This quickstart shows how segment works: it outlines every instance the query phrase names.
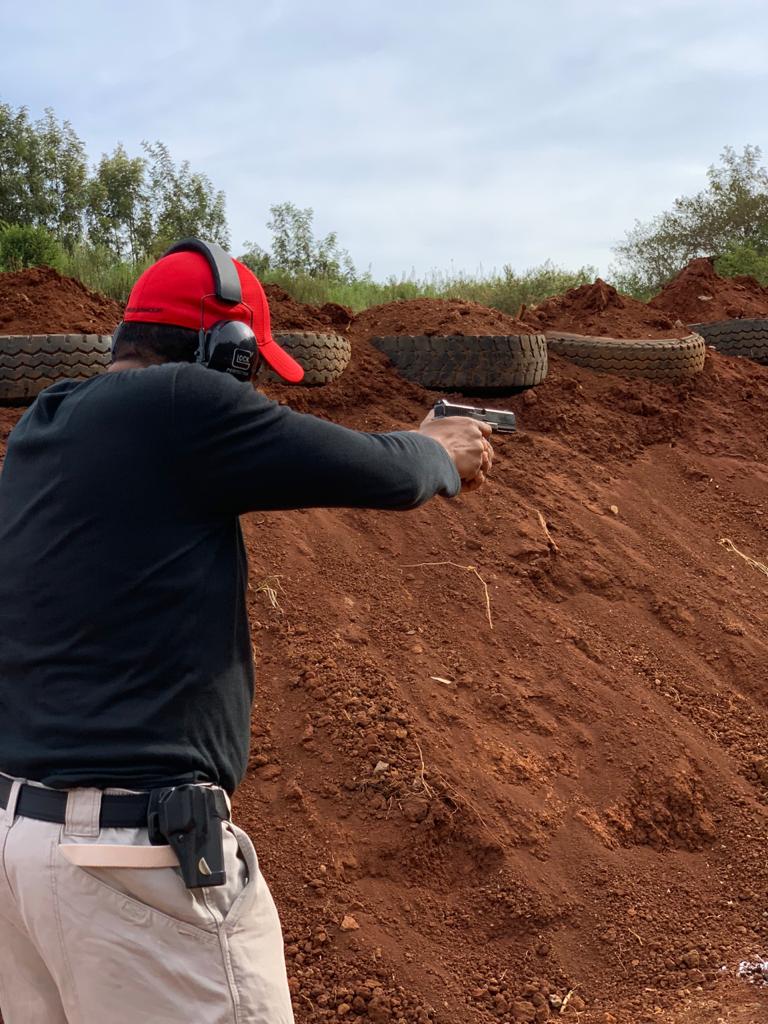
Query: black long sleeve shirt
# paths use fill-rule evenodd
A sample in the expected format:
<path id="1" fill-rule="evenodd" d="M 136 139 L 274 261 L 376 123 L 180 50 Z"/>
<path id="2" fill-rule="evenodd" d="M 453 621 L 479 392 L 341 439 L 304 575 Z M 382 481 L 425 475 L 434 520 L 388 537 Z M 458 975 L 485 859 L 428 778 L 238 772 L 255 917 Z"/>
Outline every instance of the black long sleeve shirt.
<path id="1" fill-rule="evenodd" d="M 12 431 L 0 480 L 0 771 L 57 787 L 82 786 L 147 788 L 185 779 L 210 780 L 233 792 L 247 763 L 253 672 L 245 596 L 248 569 L 238 516 L 249 511 L 314 507 L 415 508 L 436 494 L 456 495 L 461 483 L 452 461 L 440 444 L 414 432 L 366 434 L 289 410 L 227 375 L 185 363 L 107 373 L 84 382 L 61 381 L 41 394 Z"/>

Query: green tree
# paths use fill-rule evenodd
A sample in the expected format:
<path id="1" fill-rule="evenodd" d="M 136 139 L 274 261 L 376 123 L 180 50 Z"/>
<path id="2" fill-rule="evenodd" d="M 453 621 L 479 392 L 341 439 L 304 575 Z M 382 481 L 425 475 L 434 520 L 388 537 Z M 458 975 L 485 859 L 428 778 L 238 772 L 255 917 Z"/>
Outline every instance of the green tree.
<path id="1" fill-rule="evenodd" d="M 135 262 L 161 252 L 172 240 L 195 234 L 228 245 L 224 193 L 215 189 L 206 175 L 193 171 L 186 160 L 177 167 L 164 143 L 144 144 L 145 156 L 130 157 L 119 143 L 111 155 L 104 154 L 90 175 L 84 146 L 68 121 L 59 122 L 50 108 L 38 121 L 32 121 L 26 108 L 0 103 L 0 223 L 45 229 L 70 252 L 85 243 L 102 258 L 106 252 L 118 260 L 129 259 Z"/>
<path id="2" fill-rule="evenodd" d="M 720 275 L 730 277 L 741 275 L 751 275 L 764 285 L 768 284 L 768 252 L 760 252 L 752 246 L 743 244 L 735 244 L 728 249 L 716 260 L 715 269 Z"/>
<path id="3" fill-rule="evenodd" d="M 237 257 L 239 261 L 249 268 L 257 277 L 263 277 L 271 267 L 271 259 L 269 253 L 257 244 L 252 242 L 246 241 L 245 243 L 246 249 L 244 253 Z"/>
<path id="4" fill-rule="evenodd" d="M 267 225 L 273 236 L 268 265 L 272 268 L 293 274 L 349 282 L 354 281 L 356 277 L 355 267 L 347 251 L 340 248 L 336 232 L 332 232 L 320 239 L 314 238 L 313 225 L 314 212 L 312 208 L 300 209 L 290 201 L 270 206 L 271 217 Z"/>
<path id="5" fill-rule="evenodd" d="M 69 248 L 81 239 L 83 231 L 83 216 L 86 208 L 88 167 L 83 144 L 68 121 L 59 123 L 51 109 L 46 109 L 44 116 L 36 122 L 30 121 L 26 108 L 12 109 L 8 104 L 0 104 L 0 219 L 10 224 L 26 225 L 44 228 Z"/>
<path id="6" fill-rule="evenodd" d="M 31 128 L 26 107 L 15 110 L 6 104 L 0 104 L 0 221 L 8 225 L 29 224 L 33 222 L 33 210 L 26 172 L 30 144 Z"/>
<path id="7" fill-rule="evenodd" d="M 184 237 L 197 236 L 216 242 L 226 248 L 230 245 L 226 218 L 224 192 L 215 190 L 209 178 L 204 174 L 192 171 L 187 160 L 176 167 L 165 144 L 158 142 L 152 144 L 145 142 L 143 147 L 147 157 L 147 188 L 150 199 L 150 213 L 153 233 L 152 254 L 156 255 L 174 241 Z"/>
<path id="8" fill-rule="evenodd" d="M 84 146 L 68 121 L 59 124 L 52 110 L 47 109 L 43 118 L 35 124 L 37 145 L 35 168 L 41 196 L 41 214 L 38 224 L 45 227 L 66 246 L 71 247 L 83 236 L 83 217 L 87 201 L 88 165 Z"/>
<path id="9" fill-rule="evenodd" d="M 146 161 L 141 157 L 129 157 L 122 144 L 118 144 L 111 155 L 103 154 L 88 184 L 87 224 L 89 241 L 95 246 L 107 249 L 118 259 L 140 260 L 152 247 L 153 229 L 146 179 Z"/>
<path id="10" fill-rule="evenodd" d="M 656 291 L 691 259 L 701 256 L 721 257 L 744 246 L 753 250 L 760 257 L 768 255 L 768 170 L 761 165 L 762 154 L 759 147 L 747 145 L 741 154 L 728 146 L 722 152 L 719 165 L 710 166 L 707 172 L 708 186 L 695 195 L 676 199 L 671 209 L 645 223 L 637 222 L 614 251 L 619 263 L 612 270 L 612 276 L 619 286 L 635 292 L 646 293 Z"/>

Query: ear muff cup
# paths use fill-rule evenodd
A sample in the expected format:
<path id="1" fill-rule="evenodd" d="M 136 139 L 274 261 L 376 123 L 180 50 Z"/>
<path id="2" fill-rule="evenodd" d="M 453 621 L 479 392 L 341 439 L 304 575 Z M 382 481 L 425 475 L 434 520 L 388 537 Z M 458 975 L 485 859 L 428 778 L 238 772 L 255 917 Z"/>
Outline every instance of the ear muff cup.
<path id="1" fill-rule="evenodd" d="M 207 330 L 201 330 L 199 334 L 199 345 L 196 361 L 207 368 L 230 374 L 240 381 L 247 382 L 252 378 L 260 361 L 260 355 L 256 338 L 250 326 L 240 321 L 230 321 L 224 320 L 216 323 Z"/>

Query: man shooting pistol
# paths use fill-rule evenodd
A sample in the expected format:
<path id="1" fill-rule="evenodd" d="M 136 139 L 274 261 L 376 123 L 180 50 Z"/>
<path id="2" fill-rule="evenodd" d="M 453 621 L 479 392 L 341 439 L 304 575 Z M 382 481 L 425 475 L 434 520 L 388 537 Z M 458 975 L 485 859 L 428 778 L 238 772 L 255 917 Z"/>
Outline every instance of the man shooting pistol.
<path id="1" fill-rule="evenodd" d="M 248 512 L 325 507 L 406 510 L 481 487 L 492 467 L 491 424 L 466 415 L 429 416 L 415 429 L 368 435 L 269 401 L 253 384 L 265 363 L 289 382 L 299 383 L 304 371 L 272 338 L 266 295 L 254 274 L 215 245 L 189 238 L 174 246 L 137 280 L 115 335 L 109 371 L 86 380 L 60 380 L 40 394 L 12 431 L 0 480 L 0 936 L 0 1006 L 5 1024 L 237 1024 L 291 1024 L 293 1017 L 278 916 L 250 838 L 230 820 L 230 798 L 247 770 L 254 677 L 247 604 L 247 563 L 238 517 Z"/>

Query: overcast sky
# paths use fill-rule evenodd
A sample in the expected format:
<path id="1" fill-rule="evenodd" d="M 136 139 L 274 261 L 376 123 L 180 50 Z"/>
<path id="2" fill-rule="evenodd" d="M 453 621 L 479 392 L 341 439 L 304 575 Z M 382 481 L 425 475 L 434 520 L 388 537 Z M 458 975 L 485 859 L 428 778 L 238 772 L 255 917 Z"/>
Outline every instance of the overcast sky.
<path id="1" fill-rule="evenodd" d="M 507 263 L 520 270 L 549 258 L 568 267 L 591 263 L 607 272 L 611 247 L 637 219 L 646 219 L 705 184 L 705 172 L 725 145 L 759 144 L 768 155 L 768 2 L 759 0 L 393 0 L 376 4 L 357 0 L 166 0 L 119 2 L 33 0 L 29 4 L 0 0 L 0 100 L 39 114 L 48 105 L 74 125 L 93 161 L 120 141 L 135 155 L 143 139 L 165 141 L 176 161 L 187 159 L 225 192 L 234 253 L 248 238 L 268 247 L 269 205 L 286 200 L 314 208 L 318 234 L 334 229 L 360 269 L 370 268 L 376 277 L 413 271 L 493 269 Z"/>

